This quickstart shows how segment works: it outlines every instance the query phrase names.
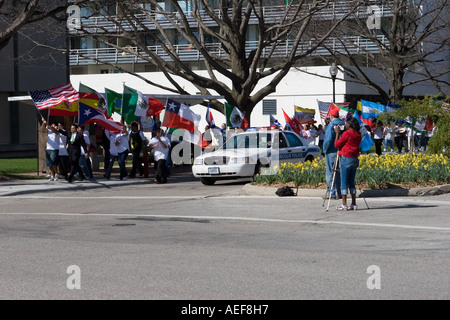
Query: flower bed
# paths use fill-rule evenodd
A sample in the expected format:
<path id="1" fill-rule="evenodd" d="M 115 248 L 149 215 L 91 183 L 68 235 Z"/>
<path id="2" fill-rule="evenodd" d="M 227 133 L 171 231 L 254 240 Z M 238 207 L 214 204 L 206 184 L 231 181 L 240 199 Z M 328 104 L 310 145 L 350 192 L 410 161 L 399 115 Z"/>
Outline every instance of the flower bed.
<path id="1" fill-rule="evenodd" d="M 400 185 L 410 187 L 430 186 L 450 183 L 450 163 L 449 158 L 443 155 L 412 154 L 392 155 L 388 154 L 380 156 L 372 154 L 359 156 L 360 163 L 356 176 L 356 183 L 363 188 L 376 189 L 390 188 Z M 326 166 L 324 157 L 311 162 L 292 164 L 282 164 L 278 167 L 263 172 L 253 178 L 253 184 L 275 185 L 291 185 L 295 187 L 314 188 L 326 188 L 325 175 Z"/>

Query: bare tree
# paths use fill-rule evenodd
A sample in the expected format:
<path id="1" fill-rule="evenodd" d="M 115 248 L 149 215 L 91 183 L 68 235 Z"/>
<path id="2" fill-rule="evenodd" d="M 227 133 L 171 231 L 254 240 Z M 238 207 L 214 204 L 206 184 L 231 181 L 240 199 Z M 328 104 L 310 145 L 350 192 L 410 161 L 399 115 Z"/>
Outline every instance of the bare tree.
<path id="1" fill-rule="evenodd" d="M 65 12 L 67 8 L 67 1 L 61 0 L 54 0 L 50 1 L 44 0 L 0 0 L 0 50 L 4 48 L 15 34 L 23 27 L 28 24 L 42 20 L 49 17 L 57 18 L 58 15 Z M 81 3 L 85 1 L 77 1 Z"/>
<path id="2" fill-rule="evenodd" d="M 332 41 L 324 43 L 324 47 L 332 54 L 336 62 L 342 66 L 344 72 L 356 81 L 378 92 L 384 102 L 392 101 L 396 102 L 403 98 L 403 93 L 405 88 L 412 85 L 425 82 L 430 82 L 435 85 L 437 91 L 448 95 L 450 86 L 449 79 L 450 72 L 449 37 L 450 31 L 449 0 L 425 1 L 393 0 L 387 1 L 373 2 L 368 7 L 366 12 L 356 11 L 354 17 L 341 25 L 342 29 L 335 33 Z M 387 88 L 376 82 L 373 76 L 373 70 L 377 70 L 380 75 L 388 84 Z M 383 13 L 381 18 L 381 8 Z"/>
<path id="3" fill-rule="evenodd" d="M 314 52 L 355 9 L 359 5 L 359 1 L 347 1 L 347 6 L 338 20 L 333 21 L 328 31 L 312 40 L 309 36 L 310 23 L 315 19 L 325 19 L 326 13 L 330 14 L 332 1 L 292 1 L 286 5 L 285 1 L 240 0 L 192 1 L 192 8 L 181 7 L 181 1 L 167 1 L 163 3 L 155 0 L 142 1 L 127 0 L 117 1 L 116 14 L 109 14 L 105 7 L 105 1 L 95 1 L 96 5 L 91 8 L 94 19 L 83 19 L 81 27 L 72 37 L 91 37 L 111 48 L 122 50 L 156 67 L 169 79 L 171 86 L 163 89 L 182 94 L 189 94 L 173 77 L 178 76 L 194 84 L 197 90 L 203 94 L 217 94 L 223 96 L 228 103 L 238 106 L 247 117 L 258 102 L 275 91 L 277 86 L 295 64 L 301 63 L 302 59 Z M 208 76 L 193 71 L 190 63 L 185 61 L 180 51 L 180 43 L 185 44 L 183 49 L 189 49 L 200 57 Z M 223 104 L 213 100 L 211 107 L 223 112 Z M 256 30 L 257 35 L 253 42 L 248 40 L 249 29 Z M 97 56 L 84 55 L 85 58 L 92 59 L 102 63 L 110 63 Z M 269 79 L 267 83 L 257 88 L 263 79 Z M 153 85 L 161 86 L 156 83 L 145 80 Z M 227 79 L 226 84 L 222 79 Z"/>

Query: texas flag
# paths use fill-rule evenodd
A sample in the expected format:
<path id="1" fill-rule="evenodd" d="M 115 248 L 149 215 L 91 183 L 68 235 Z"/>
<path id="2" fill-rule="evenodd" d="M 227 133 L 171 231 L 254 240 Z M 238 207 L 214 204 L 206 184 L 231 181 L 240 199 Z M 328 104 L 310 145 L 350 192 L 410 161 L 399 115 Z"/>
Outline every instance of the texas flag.
<path id="1" fill-rule="evenodd" d="M 167 98 L 167 100 L 164 117 L 162 125 L 169 128 L 174 128 L 185 129 L 190 132 L 194 132 L 198 131 L 199 124 L 201 119 L 200 115 L 195 114 L 187 105 L 183 104 Z"/>
<path id="2" fill-rule="evenodd" d="M 101 110 L 85 104 L 81 102 L 79 104 L 79 126 L 85 125 L 91 123 L 96 123 L 102 127 L 113 133 L 120 133 L 122 130 L 122 124 L 118 123 L 111 119 L 107 119 L 105 115 Z"/>

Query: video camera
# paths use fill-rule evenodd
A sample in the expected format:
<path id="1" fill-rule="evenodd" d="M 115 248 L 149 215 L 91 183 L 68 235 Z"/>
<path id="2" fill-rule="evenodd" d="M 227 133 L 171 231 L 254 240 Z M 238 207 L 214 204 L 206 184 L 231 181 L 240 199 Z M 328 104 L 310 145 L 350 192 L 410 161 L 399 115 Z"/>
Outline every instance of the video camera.
<path id="1" fill-rule="evenodd" d="M 334 125 L 333 128 L 334 131 L 336 127 L 337 127 L 339 131 L 338 136 L 339 137 L 341 136 L 346 129 L 345 124 L 341 124 L 343 125 Z"/>

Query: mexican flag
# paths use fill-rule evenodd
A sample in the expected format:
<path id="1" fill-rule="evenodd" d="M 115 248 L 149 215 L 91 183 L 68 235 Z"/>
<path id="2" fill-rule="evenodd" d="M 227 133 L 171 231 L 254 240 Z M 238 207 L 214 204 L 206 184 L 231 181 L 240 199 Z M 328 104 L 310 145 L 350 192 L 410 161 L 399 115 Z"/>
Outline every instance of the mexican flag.
<path id="1" fill-rule="evenodd" d="M 354 114 L 357 111 L 354 109 L 352 109 L 349 107 L 350 103 L 346 102 L 344 103 L 331 103 L 328 111 L 327 116 L 329 116 L 338 112 L 340 118 L 344 118 L 346 117 L 348 112 L 350 112 Z"/>
<path id="2" fill-rule="evenodd" d="M 428 116 L 427 115 L 426 121 L 416 121 L 413 127 L 413 130 L 420 133 L 424 134 L 427 132 L 431 132 L 433 129 L 433 122 L 432 122 L 430 117 Z"/>
<path id="3" fill-rule="evenodd" d="M 231 128 L 239 128 L 243 130 L 248 127 L 248 122 L 244 115 L 238 108 L 234 106 L 234 107 L 228 103 L 225 103 L 225 113 L 227 126 Z"/>

